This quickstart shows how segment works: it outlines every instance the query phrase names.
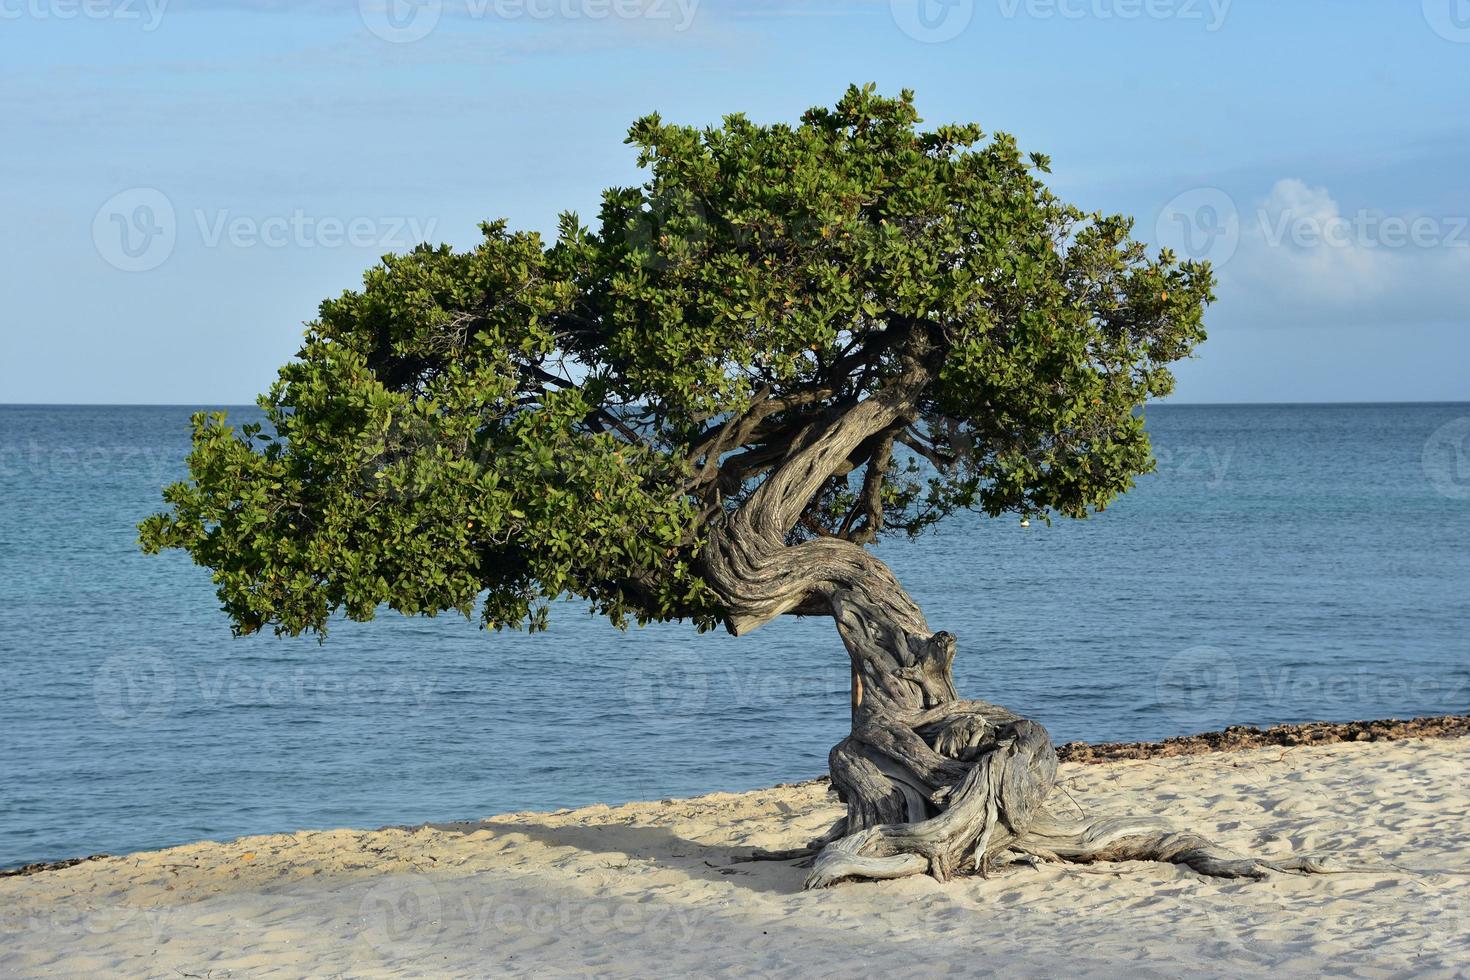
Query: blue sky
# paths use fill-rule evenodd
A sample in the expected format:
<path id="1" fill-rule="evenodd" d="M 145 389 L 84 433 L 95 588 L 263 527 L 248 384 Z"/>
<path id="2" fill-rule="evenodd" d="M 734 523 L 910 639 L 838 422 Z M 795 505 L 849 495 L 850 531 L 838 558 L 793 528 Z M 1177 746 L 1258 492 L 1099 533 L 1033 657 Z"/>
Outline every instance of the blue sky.
<path id="1" fill-rule="evenodd" d="M 426 238 L 468 247 L 485 217 L 549 232 L 562 208 L 593 216 L 602 187 L 639 181 L 623 135 L 629 122 L 652 109 L 677 122 L 706 123 L 737 109 L 761 121 L 792 120 L 808 106 L 833 102 L 850 81 L 914 88 L 927 121 L 976 121 L 1053 156 L 1055 189 L 1085 208 L 1134 214 L 1139 236 L 1216 259 L 1223 279 L 1207 345 L 1180 372 L 1179 401 L 1470 400 L 1470 0 L 918 0 L 554 0 L 0 0 L 0 401 L 246 403 L 268 385 L 322 298 L 352 285 L 378 256 Z"/>

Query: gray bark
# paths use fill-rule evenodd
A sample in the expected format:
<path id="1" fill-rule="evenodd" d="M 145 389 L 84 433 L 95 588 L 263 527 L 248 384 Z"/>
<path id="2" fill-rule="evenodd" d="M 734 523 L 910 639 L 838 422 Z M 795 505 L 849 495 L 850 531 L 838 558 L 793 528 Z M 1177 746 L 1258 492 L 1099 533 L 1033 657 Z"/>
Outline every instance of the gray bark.
<path id="1" fill-rule="evenodd" d="M 846 824 L 817 844 L 820 848 L 806 886 L 821 887 L 851 879 L 888 879 L 927 872 L 942 881 L 960 873 L 983 872 L 1001 854 L 1080 862 L 1148 859 L 1181 863 L 1205 875 L 1258 878 L 1271 870 L 1322 871 L 1322 864 L 1310 861 L 1272 864 L 1232 854 L 1193 834 L 1175 832 L 1155 819 L 1133 817 L 1084 823 L 1066 820 L 1048 810 L 1058 762 L 1045 728 L 995 704 L 960 699 L 953 682 L 954 635 L 930 630 L 921 611 L 887 567 L 858 543 L 831 536 L 790 545 L 787 536 L 818 489 L 858 445 L 906 417 L 911 407 L 897 389 L 860 402 L 808 431 L 758 489 L 715 527 L 702 557 L 705 579 L 722 598 L 730 631 L 740 636 L 785 613 L 831 616 L 849 655 L 853 680 L 851 732 L 831 750 L 829 761 L 834 787 L 847 808 Z"/>

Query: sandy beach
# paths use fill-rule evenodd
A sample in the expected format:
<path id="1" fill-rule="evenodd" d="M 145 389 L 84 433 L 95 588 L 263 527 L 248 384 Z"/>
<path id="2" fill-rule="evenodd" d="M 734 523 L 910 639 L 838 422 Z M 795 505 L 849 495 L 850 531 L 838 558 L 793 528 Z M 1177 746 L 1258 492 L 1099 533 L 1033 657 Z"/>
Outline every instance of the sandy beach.
<path id="1" fill-rule="evenodd" d="M 1190 976 L 1463 976 L 1470 971 L 1470 741 L 1453 739 L 1280 748 L 1063 767 L 1066 790 L 1091 814 L 1155 809 L 1240 851 L 1274 857 L 1312 852 L 1392 869 L 1321 877 L 1275 876 L 1263 882 L 1216 881 L 1164 864 L 1015 867 L 942 885 L 925 877 L 804 893 L 795 863 L 735 863 L 752 848 L 794 847 L 825 829 L 842 811 L 823 782 L 679 800 L 498 816 L 479 821 L 421 827 L 275 834 L 101 859 L 38 874 L 0 879 L 0 975 L 267 976 L 611 975 L 629 977 L 721 972 L 760 976 L 845 976 L 886 971 L 957 974 Z"/>

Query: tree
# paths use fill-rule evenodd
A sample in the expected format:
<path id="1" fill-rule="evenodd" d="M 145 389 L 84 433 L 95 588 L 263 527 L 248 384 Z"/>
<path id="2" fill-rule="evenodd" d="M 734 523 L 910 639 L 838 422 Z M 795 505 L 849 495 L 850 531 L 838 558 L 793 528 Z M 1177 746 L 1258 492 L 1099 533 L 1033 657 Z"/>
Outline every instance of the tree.
<path id="1" fill-rule="evenodd" d="M 362 288 L 324 302 L 299 354 L 260 401 L 270 425 L 230 429 L 222 414 L 196 416 L 189 481 L 166 488 L 169 510 L 141 524 L 144 549 L 181 548 L 210 569 L 236 632 L 325 633 L 334 613 L 367 620 L 383 605 L 409 615 L 478 610 L 484 626 L 544 628 L 551 599 L 582 596 L 616 624 L 678 619 L 743 635 L 784 614 L 833 617 L 852 664 L 852 726 L 829 760 L 848 817 L 825 839 L 808 884 L 928 872 L 942 879 L 1011 851 L 1080 860 L 1151 856 L 1223 875 L 1260 875 L 1265 865 L 1134 819 L 1072 827 L 1046 810 L 1057 761 L 1045 729 L 1000 707 L 959 698 L 950 674 L 956 638 L 930 629 L 917 605 L 867 547 L 883 535 L 914 535 L 960 509 L 1077 519 L 1103 507 L 1153 466 L 1140 405 L 1172 390 L 1169 366 L 1197 346 L 1214 279 L 1206 264 L 1148 255 L 1123 217 L 1087 214 L 1056 199 L 1039 180 L 1049 161 L 968 124 L 921 129 L 911 93 L 882 98 L 869 85 L 791 125 L 760 126 L 737 114 L 706 130 L 641 118 L 629 132 L 648 182 L 605 192 L 597 231 L 564 214 L 554 243 L 492 222 L 473 251 L 423 245 L 367 271 Z"/>

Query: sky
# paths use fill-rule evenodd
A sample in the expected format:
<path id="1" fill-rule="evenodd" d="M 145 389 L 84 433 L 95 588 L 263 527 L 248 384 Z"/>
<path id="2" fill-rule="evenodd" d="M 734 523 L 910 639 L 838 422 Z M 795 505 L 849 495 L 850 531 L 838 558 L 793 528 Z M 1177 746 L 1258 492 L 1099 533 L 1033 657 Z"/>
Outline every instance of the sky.
<path id="1" fill-rule="evenodd" d="M 427 240 L 471 247 L 485 218 L 550 233 L 563 209 L 594 218 L 601 189 L 642 180 L 623 138 L 631 121 L 653 110 L 678 123 L 710 124 L 737 110 L 760 122 L 794 121 L 806 107 L 833 103 L 850 82 L 914 89 L 925 122 L 972 121 L 1053 157 L 1053 189 L 1084 209 L 1133 215 L 1139 239 L 1216 263 L 1222 285 L 1206 320 L 1211 337 L 1179 371 L 1179 402 L 1470 400 L 1470 0 L 402 0 L 0 0 L 0 402 L 246 404 L 269 386 L 322 299 L 352 287 L 379 257 Z"/>

